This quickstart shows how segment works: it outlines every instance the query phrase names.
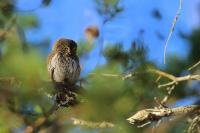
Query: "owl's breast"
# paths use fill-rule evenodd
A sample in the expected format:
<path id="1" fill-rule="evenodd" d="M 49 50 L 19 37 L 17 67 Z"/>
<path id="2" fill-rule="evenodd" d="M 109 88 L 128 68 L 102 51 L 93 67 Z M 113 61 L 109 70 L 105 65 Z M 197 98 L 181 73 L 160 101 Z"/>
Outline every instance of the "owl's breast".
<path id="1" fill-rule="evenodd" d="M 56 82 L 63 82 L 68 81 L 66 82 L 74 83 L 78 80 L 80 73 L 80 68 L 79 61 L 74 59 L 70 57 L 62 56 L 64 55 L 55 54 L 55 55 L 52 59 L 51 64 L 50 62 L 51 66 L 49 67 L 54 68 L 54 70 L 53 77 Z"/>

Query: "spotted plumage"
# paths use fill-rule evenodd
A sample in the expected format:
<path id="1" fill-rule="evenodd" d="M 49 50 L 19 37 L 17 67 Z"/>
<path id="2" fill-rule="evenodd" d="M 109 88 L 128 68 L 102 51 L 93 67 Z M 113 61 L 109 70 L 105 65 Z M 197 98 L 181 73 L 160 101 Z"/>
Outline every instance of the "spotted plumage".
<path id="1" fill-rule="evenodd" d="M 51 53 L 50 53 L 48 57 L 48 61 L 47 66 L 49 74 L 54 82 L 59 82 L 70 85 L 74 85 L 79 78 L 80 74 L 80 68 L 79 59 L 76 53 L 77 48 L 77 44 L 73 40 L 67 39 L 59 39 L 55 44 Z"/>

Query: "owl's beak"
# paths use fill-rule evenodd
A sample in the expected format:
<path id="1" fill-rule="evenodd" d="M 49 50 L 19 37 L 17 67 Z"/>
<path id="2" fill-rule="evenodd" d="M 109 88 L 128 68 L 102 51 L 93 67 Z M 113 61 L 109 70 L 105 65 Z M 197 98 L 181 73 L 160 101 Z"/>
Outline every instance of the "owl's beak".
<path id="1" fill-rule="evenodd" d="M 66 53 L 69 53 L 67 54 L 71 55 L 71 51 L 69 50 L 67 50 Z"/>

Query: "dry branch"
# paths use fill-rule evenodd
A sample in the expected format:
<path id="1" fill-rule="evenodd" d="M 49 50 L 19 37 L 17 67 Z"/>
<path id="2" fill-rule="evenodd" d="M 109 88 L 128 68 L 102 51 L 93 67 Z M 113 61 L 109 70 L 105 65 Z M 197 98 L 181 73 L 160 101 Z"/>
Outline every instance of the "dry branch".
<path id="1" fill-rule="evenodd" d="M 177 77 L 171 74 L 164 72 L 160 70 L 154 69 L 147 69 L 147 72 L 155 73 L 155 74 L 159 75 L 159 80 L 162 76 L 163 77 L 167 78 L 171 80 L 171 82 L 163 84 L 158 86 L 159 88 L 164 87 L 175 85 L 176 85 L 180 82 L 190 80 L 200 80 L 200 75 L 197 74 L 193 75 L 188 75 L 180 77 Z M 88 75 L 95 75 L 99 76 L 108 77 L 121 78 L 123 80 L 133 77 L 135 74 L 135 72 L 131 72 L 131 73 L 125 75 L 123 74 L 118 74 L 102 73 L 91 73 Z M 157 79 L 156 81 L 158 81 Z"/>
<path id="2" fill-rule="evenodd" d="M 133 73 L 135 72 L 127 74 L 126 75 L 122 74 L 118 74 L 104 73 L 89 73 L 89 75 L 93 76 L 94 75 L 108 77 L 121 78 L 123 80 L 133 77 L 135 74 Z"/>
<path id="3" fill-rule="evenodd" d="M 199 65 L 200 65 L 200 59 L 199 61 L 189 68 L 188 69 L 188 70 L 192 70 L 193 69 Z"/>
<path id="4" fill-rule="evenodd" d="M 197 75 L 188 75 L 180 77 L 177 77 L 171 74 L 169 74 L 165 72 L 159 70 L 153 69 L 149 69 L 149 71 L 157 74 L 162 77 L 163 77 L 167 78 L 171 80 L 172 81 L 158 86 L 159 88 L 164 87 L 175 85 L 177 85 L 179 82 L 191 80 L 200 80 L 200 75 L 195 74 Z"/>
<path id="5" fill-rule="evenodd" d="M 153 122 L 157 122 L 163 118 L 166 117 L 182 115 L 185 115 L 189 113 L 192 113 L 198 110 L 199 112 L 200 108 L 200 105 L 190 105 L 186 106 L 173 108 L 163 108 L 147 109 L 141 110 L 139 111 L 135 114 L 127 119 L 129 122 L 130 123 L 139 127 L 142 127 Z"/>

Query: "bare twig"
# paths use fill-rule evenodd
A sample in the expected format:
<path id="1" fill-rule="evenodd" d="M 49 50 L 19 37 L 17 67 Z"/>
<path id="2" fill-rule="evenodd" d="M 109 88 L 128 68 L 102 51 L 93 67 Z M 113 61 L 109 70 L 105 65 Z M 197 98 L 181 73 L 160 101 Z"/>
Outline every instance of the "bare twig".
<path id="1" fill-rule="evenodd" d="M 164 64 L 166 64 L 166 51 L 168 43 L 171 37 L 174 30 L 176 24 L 181 12 L 182 6 L 182 0 L 180 0 L 179 7 L 179 8 L 173 21 L 172 24 L 168 37 L 165 44 L 164 51 Z"/>
<path id="2" fill-rule="evenodd" d="M 168 92 L 166 96 L 165 96 L 161 102 L 163 105 L 166 105 L 167 101 L 168 101 L 169 97 L 174 89 L 175 87 L 175 85 L 174 85 L 170 87 L 167 87 L 167 92 Z"/>
<path id="3" fill-rule="evenodd" d="M 130 73 L 125 75 L 121 74 L 117 74 L 103 73 L 91 73 L 88 75 L 96 75 L 100 76 L 109 77 L 121 78 L 123 80 L 130 78 L 134 76 L 134 73 Z"/>
<path id="4" fill-rule="evenodd" d="M 189 68 L 188 69 L 188 70 L 192 70 L 193 69 L 199 65 L 200 65 L 200 59 L 199 61 Z"/>
<path id="5" fill-rule="evenodd" d="M 200 78 L 200 75 L 195 74 L 197 75 L 188 75 L 180 77 L 177 77 L 171 74 L 169 74 L 165 72 L 159 70 L 153 69 L 149 69 L 149 71 L 157 74 L 160 76 L 165 77 L 171 80 L 170 82 L 163 84 L 158 86 L 159 88 L 164 87 L 175 85 L 176 85 L 180 82 L 190 80 L 198 80 L 199 82 Z"/>
<path id="6" fill-rule="evenodd" d="M 90 128 L 112 128 L 116 125 L 115 124 L 108 122 L 102 121 L 104 122 L 95 122 L 87 121 L 80 119 L 75 118 L 71 118 L 71 120 L 72 120 L 74 125 L 77 125 L 86 126 Z"/>
<path id="7" fill-rule="evenodd" d="M 166 73 L 166 72 L 160 70 L 154 69 L 150 69 L 147 71 L 157 74 L 162 77 L 165 77 L 172 80 L 176 80 L 176 77 L 174 75 Z"/>
<path id="8" fill-rule="evenodd" d="M 103 73 L 97 74 L 99 73 L 91 73 L 88 75 L 98 75 L 108 77 L 120 77 L 121 79 L 122 75 L 117 74 L 113 74 Z"/>
<path id="9" fill-rule="evenodd" d="M 180 77 L 177 77 L 173 75 L 160 70 L 154 69 L 149 69 L 146 71 L 160 75 L 159 76 L 159 81 L 161 77 L 164 77 L 170 79 L 171 81 L 169 82 L 158 86 L 159 88 L 164 87 L 166 87 L 176 85 L 180 82 L 190 80 L 200 80 L 200 75 L 196 74 L 197 75 L 188 75 Z M 95 75 L 99 76 L 110 77 L 121 78 L 123 80 L 133 77 L 135 74 L 135 72 L 130 73 L 125 75 L 121 74 L 117 74 L 101 73 L 91 73 L 88 75 Z M 156 83 L 158 80 L 157 78 Z"/>
<path id="10" fill-rule="evenodd" d="M 188 105 L 190 106 L 185 106 L 173 108 L 163 108 L 147 109 L 141 110 L 139 111 L 135 114 L 127 119 L 129 122 L 130 123 L 139 127 L 141 127 L 146 126 L 146 125 L 151 123 L 152 122 L 157 122 L 163 118 L 166 117 L 182 115 L 187 115 L 185 114 L 191 113 L 200 109 L 200 105 Z"/>
<path id="11" fill-rule="evenodd" d="M 196 80 L 200 81 L 200 75 L 188 75 L 180 77 L 177 77 L 173 75 L 159 70 L 153 69 L 149 69 L 149 72 L 151 72 L 159 75 L 159 78 L 164 77 L 172 81 L 170 81 L 170 82 L 159 85 L 158 84 L 158 88 L 165 87 L 168 93 L 167 94 L 160 103 L 163 105 L 165 105 L 176 85 L 180 82 L 191 80 Z"/>

